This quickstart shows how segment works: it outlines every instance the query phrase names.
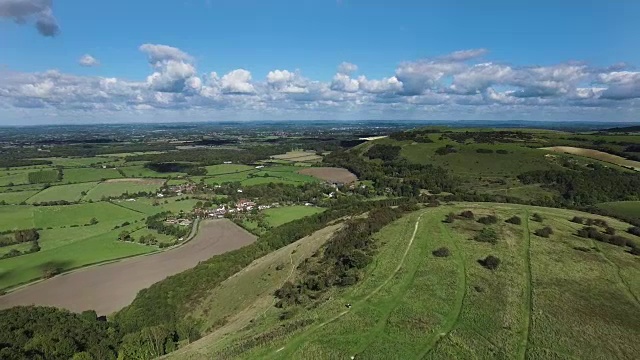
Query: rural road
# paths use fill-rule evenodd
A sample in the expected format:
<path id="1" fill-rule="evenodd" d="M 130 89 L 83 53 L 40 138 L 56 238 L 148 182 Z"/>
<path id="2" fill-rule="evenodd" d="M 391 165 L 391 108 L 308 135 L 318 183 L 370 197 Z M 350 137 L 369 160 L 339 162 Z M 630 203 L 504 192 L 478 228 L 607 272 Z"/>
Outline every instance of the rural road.
<path id="1" fill-rule="evenodd" d="M 108 315 L 130 304 L 139 291 L 165 278 L 193 267 L 199 263 L 212 257 L 253 243 L 257 238 L 227 219 L 205 220 L 201 222 L 198 234 L 191 240 L 182 246 L 155 254 L 126 259 L 65 274 L 25 287 L 0 297 L 0 309 L 21 305 L 35 305 L 60 307 L 76 312 L 93 309 L 100 315 Z"/>

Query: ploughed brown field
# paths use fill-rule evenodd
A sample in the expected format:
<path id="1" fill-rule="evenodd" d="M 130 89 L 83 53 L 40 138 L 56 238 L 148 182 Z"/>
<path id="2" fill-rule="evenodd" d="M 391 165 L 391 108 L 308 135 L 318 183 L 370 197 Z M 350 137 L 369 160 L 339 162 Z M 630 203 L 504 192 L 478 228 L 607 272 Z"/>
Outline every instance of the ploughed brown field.
<path id="1" fill-rule="evenodd" d="M 227 219 L 205 220 L 200 224 L 199 233 L 191 240 L 182 246 L 162 252 L 123 260 L 99 266 L 91 267 L 52 278 L 20 289 L 0 297 L 0 309 L 21 305 L 36 305 L 60 307 L 76 312 L 93 309 L 100 315 L 108 315 L 130 304 L 139 291 L 167 277 L 191 268 L 210 257 L 243 247 L 255 241 L 256 237 Z"/>
<path id="2" fill-rule="evenodd" d="M 334 183 L 345 183 L 345 184 L 354 182 L 358 180 L 357 176 L 346 169 L 342 168 L 328 167 L 311 167 L 297 172 L 305 175 L 313 176 L 322 180 L 328 181 Z"/>

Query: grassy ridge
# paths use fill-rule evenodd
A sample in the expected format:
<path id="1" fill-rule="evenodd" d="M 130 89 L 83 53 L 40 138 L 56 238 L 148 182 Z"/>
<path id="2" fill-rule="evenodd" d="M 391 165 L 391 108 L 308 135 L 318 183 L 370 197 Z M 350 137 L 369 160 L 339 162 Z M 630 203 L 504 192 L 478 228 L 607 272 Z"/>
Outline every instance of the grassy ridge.
<path id="1" fill-rule="evenodd" d="M 350 358 L 421 358 L 440 359 L 463 358 L 611 358 L 632 359 L 640 349 L 637 343 L 627 340 L 640 336 L 640 327 L 637 315 L 640 290 L 640 268 L 635 257 L 618 247 L 574 236 L 580 225 L 568 221 L 575 215 L 597 218 L 602 217 L 566 210 L 504 204 L 465 204 L 425 210 L 406 216 L 383 229 L 376 237 L 380 245 L 376 261 L 370 265 L 365 279 L 354 286 L 334 293 L 329 301 L 299 312 L 287 321 L 278 320 L 282 312 L 272 308 L 250 326 L 209 343 L 202 341 L 180 351 L 175 358 L 187 359 L 213 357 L 226 347 L 268 334 L 275 336 L 267 343 L 256 342 L 238 358 Z M 500 238 L 495 245 L 470 240 L 484 225 L 471 220 L 458 220 L 451 224 L 441 223 L 449 211 L 458 212 L 471 209 L 476 215 L 495 215 L 501 220 L 493 226 Z M 484 268 L 477 262 L 489 254 L 501 258 L 499 269 L 492 271 Z M 313 323 L 284 333 L 275 329 L 310 319 Z M 549 238 L 538 237 L 532 233 L 545 226 L 551 226 L 555 233 Z M 437 258 L 430 252 L 444 246 L 451 250 L 451 257 Z M 609 225 L 621 232 L 629 225 L 607 217 Z M 504 220 L 515 214 L 523 220 L 521 225 L 507 224 Z M 544 219 L 542 223 L 529 220 L 533 213 L 540 213 Z M 352 304 L 351 310 L 345 307 L 346 302 Z"/>

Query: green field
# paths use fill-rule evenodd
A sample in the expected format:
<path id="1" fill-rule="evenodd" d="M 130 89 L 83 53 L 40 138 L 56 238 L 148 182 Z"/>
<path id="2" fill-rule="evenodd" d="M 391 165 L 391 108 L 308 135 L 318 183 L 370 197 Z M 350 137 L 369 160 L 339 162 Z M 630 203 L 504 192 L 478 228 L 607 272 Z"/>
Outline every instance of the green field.
<path id="1" fill-rule="evenodd" d="M 11 287 L 42 277 L 43 269 L 49 266 L 55 266 L 64 271 L 104 261 L 156 251 L 153 247 L 132 243 L 121 242 L 116 239 L 121 229 L 91 236 L 71 242 L 69 244 L 48 249 L 44 248 L 39 252 L 8 259 L 0 260 L 0 289 Z"/>
<path id="2" fill-rule="evenodd" d="M 598 204 L 597 207 L 610 211 L 615 214 L 626 217 L 631 217 L 640 218 L 640 201 L 621 201 L 617 202 L 611 202 Z"/>
<path id="3" fill-rule="evenodd" d="M 34 210 L 34 207 L 25 205 L 24 206 L 18 205 L 5 205 L 0 207 L 0 231 L 26 229 L 35 227 L 33 214 Z"/>
<path id="4" fill-rule="evenodd" d="M 88 168 L 71 168 L 67 169 L 64 169 L 63 181 L 67 183 L 73 183 L 90 182 L 101 181 L 107 179 L 121 178 L 122 176 L 116 169 Z"/>
<path id="5" fill-rule="evenodd" d="M 73 205 L 55 206 L 50 206 L 8 205 L 0 206 L 0 231 L 33 228 L 46 228 L 50 227 L 54 228 L 65 227 L 72 225 L 83 225 L 89 222 L 94 217 L 101 221 L 115 224 L 131 218 L 137 218 L 142 216 L 138 212 L 105 202 L 98 202 L 94 203 L 86 203 Z"/>
<path id="6" fill-rule="evenodd" d="M 158 213 L 166 211 L 170 211 L 178 214 L 181 211 L 190 211 L 194 207 L 198 200 L 177 198 L 178 199 L 157 199 L 139 198 L 135 201 L 117 200 L 113 201 L 120 206 L 148 215 L 152 215 Z"/>
<path id="7" fill-rule="evenodd" d="M 44 265 L 54 264 L 64 270 L 102 261 L 154 251 L 156 248 L 116 241 L 118 234 L 124 229 L 134 231 L 143 226 L 146 215 L 120 206 L 103 202 L 63 206 L 0 206 L 0 231 L 10 229 L 41 228 L 39 243 L 42 251 L 13 258 L 0 260 L 0 289 L 14 286 L 41 277 Z M 116 225 L 120 225 L 126 221 L 132 224 L 122 229 L 114 229 Z M 87 225 L 93 217 L 99 222 L 94 225 Z"/>
<path id="8" fill-rule="evenodd" d="M 0 202 L 4 202 L 7 204 L 18 204 L 28 199 L 39 192 L 36 190 L 32 190 L 30 191 L 8 192 L 0 193 Z"/>
<path id="9" fill-rule="evenodd" d="M 240 164 L 220 164 L 218 165 L 206 166 L 208 176 L 209 175 L 216 175 L 233 173 L 249 171 L 256 169 L 252 166 Z"/>
<path id="10" fill-rule="evenodd" d="M 11 184 L 18 185 L 25 184 L 29 184 L 28 175 L 30 171 L 20 170 L 11 170 L 5 171 L 0 172 L 0 186 L 10 186 Z"/>
<path id="11" fill-rule="evenodd" d="M 274 208 L 263 210 L 267 221 L 271 226 L 276 227 L 294 220 L 308 216 L 318 213 L 322 212 L 326 209 L 322 208 L 313 206 L 289 206 L 285 207 Z"/>
<path id="12" fill-rule="evenodd" d="M 71 202 L 78 201 L 83 197 L 82 192 L 87 193 L 97 185 L 97 182 L 88 182 L 86 183 L 71 184 L 52 186 L 43 190 L 30 198 L 29 197 L 28 203 L 37 203 L 60 200 L 65 200 Z"/>
<path id="13" fill-rule="evenodd" d="M 504 358 L 554 359 L 569 358 L 634 359 L 640 350 L 639 343 L 628 340 L 640 337 L 640 323 L 637 313 L 640 306 L 640 266 L 636 258 L 620 247 L 577 237 L 573 233 L 582 226 L 569 221 L 575 214 L 596 219 L 602 217 L 565 210 L 504 204 L 477 204 L 469 203 L 423 210 L 408 215 L 386 227 L 375 236 L 379 245 L 375 261 L 368 266 L 363 280 L 348 288 L 334 289 L 326 301 L 308 307 L 298 306 L 285 309 L 294 313 L 285 320 L 278 319 L 284 311 L 272 306 L 272 291 L 261 289 L 245 294 L 243 298 L 256 298 L 231 311 L 216 313 L 215 317 L 231 319 L 208 336 L 174 354 L 175 359 L 226 357 L 253 359 L 327 358 L 396 359 L 427 358 L 431 359 Z M 490 225 L 499 235 L 495 245 L 470 240 L 485 226 L 472 220 L 457 220 L 452 224 L 442 223 L 446 213 L 472 209 L 476 216 L 493 214 L 499 218 L 498 224 Z M 499 256 L 501 263 L 497 270 L 484 269 L 477 261 L 489 255 Z M 221 286 L 214 290 L 217 298 L 228 298 L 237 288 Z M 555 231 L 550 238 L 537 237 L 533 231 L 548 225 Z M 444 246 L 450 250 L 451 257 L 435 258 L 430 252 Z M 622 233 L 629 225 L 607 217 L 608 224 Z M 521 225 L 506 224 L 504 220 L 516 214 L 523 220 Z M 529 219 L 534 212 L 543 215 L 543 224 Z M 245 282 L 241 272 L 233 282 Z M 261 336 L 269 336 L 269 342 L 256 341 Z M 640 238 L 624 234 L 638 243 Z M 260 260 L 249 268 L 259 267 Z M 296 278 L 295 272 L 285 279 Z M 310 324 L 292 326 L 305 321 Z"/>
<path id="14" fill-rule="evenodd" d="M 137 181 L 140 179 L 132 179 L 125 181 L 102 182 L 88 191 L 86 197 L 85 195 L 84 200 L 92 200 L 96 201 L 101 199 L 104 197 L 118 197 L 126 193 L 135 193 L 142 192 L 155 193 L 162 185 L 162 181 Z"/>
<path id="15" fill-rule="evenodd" d="M 210 184 L 220 184 L 232 182 L 240 182 L 241 185 L 248 186 L 271 183 L 277 183 L 297 185 L 309 182 L 318 182 L 318 179 L 307 175 L 297 174 L 301 167 L 291 166 L 271 166 L 259 169 L 247 168 L 234 172 L 222 173 L 222 171 L 226 171 L 225 168 L 215 168 L 221 173 L 212 177 L 208 176 L 204 178 L 205 183 Z M 230 164 L 225 166 L 232 166 Z M 233 165 L 237 167 L 238 165 Z"/>

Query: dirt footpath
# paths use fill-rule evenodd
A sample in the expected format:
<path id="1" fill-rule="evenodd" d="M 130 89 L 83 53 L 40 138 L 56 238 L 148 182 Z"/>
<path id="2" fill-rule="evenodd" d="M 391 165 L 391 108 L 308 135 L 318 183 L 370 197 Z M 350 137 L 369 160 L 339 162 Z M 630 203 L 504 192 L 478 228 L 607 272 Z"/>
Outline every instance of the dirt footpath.
<path id="1" fill-rule="evenodd" d="M 257 238 L 227 219 L 202 221 L 198 235 L 183 246 L 160 253 L 128 259 L 99 266 L 92 267 L 52 278 L 21 289 L 0 297 L 0 309 L 21 305 L 37 305 L 61 307 L 76 312 L 93 309 L 100 315 L 108 315 L 130 304 L 139 290 L 143 289 L 167 277 L 191 268 L 210 257 L 243 247 L 254 242 Z"/>

